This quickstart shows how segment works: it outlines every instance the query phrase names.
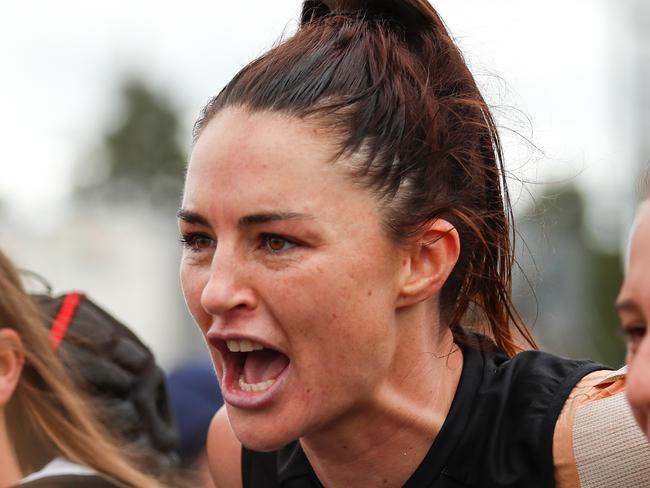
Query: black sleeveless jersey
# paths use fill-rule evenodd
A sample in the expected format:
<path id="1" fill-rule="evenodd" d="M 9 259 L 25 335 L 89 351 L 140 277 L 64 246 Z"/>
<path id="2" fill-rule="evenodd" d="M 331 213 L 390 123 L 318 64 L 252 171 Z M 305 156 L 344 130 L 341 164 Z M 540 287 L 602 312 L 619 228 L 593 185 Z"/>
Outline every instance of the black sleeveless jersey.
<path id="1" fill-rule="evenodd" d="M 463 346 L 464 363 L 458 387 L 448 415 L 439 433 L 421 463 L 405 484 L 404 488 L 546 488 L 555 486 L 552 449 L 555 423 L 569 394 L 580 379 L 590 372 L 607 368 L 591 361 L 566 359 L 537 351 L 525 351 L 510 359 L 492 346 Z M 322 488 L 299 443 L 295 441 L 280 450 L 262 453 L 242 448 L 242 475 L 244 488 Z"/>

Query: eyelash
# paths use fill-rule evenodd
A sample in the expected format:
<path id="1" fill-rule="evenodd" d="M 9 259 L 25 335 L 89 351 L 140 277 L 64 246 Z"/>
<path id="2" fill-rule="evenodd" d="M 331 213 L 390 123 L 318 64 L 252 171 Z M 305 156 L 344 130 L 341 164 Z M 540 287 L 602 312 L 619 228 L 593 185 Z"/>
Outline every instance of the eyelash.
<path id="1" fill-rule="evenodd" d="M 199 252 L 205 248 L 197 248 L 197 243 L 200 239 L 204 239 L 207 241 L 213 242 L 213 239 L 208 236 L 204 234 L 196 233 L 188 233 L 186 234 L 181 234 L 179 240 L 184 248 L 192 252 Z"/>
<path id="2" fill-rule="evenodd" d="M 299 246 L 300 244 L 294 240 L 275 234 L 266 233 L 260 235 L 260 246 L 263 250 L 272 254 L 283 254 Z M 179 240 L 184 248 L 193 252 L 200 252 L 208 246 L 199 247 L 198 242 L 203 239 L 210 242 L 210 246 L 214 245 L 214 240 L 210 237 L 204 234 L 198 233 L 189 233 L 180 235 Z M 270 243 L 272 240 L 280 241 L 284 244 L 283 249 L 275 249 L 271 248 Z"/>
<path id="3" fill-rule="evenodd" d="M 282 254 L 290 251 L 300 245 L 299 243 L 293 240 L 280 235 L 275 234 L 271 234 L 265 233 L 260 236 L 261 243 L 261 247 L 266 251 L 272 254 Z M 270 247 L 270 241 L 277 240 L 289 245 L 289 247 L 284 249 L 275 250 Z"/>
<path id="4" fill-rule="evenodd" d="M 623 333 L 625 336 L 631 339 L 639 339 L 644 337 L 646 332 L 646 325 L 642 323 L 634 324 L 625 326 Z"/>
<path id="5" fill-rule="evenodd" d="M 624 325 L 622 332 L 626 342 L 630 348 L 635 349 L 645 336 L 647 327 L 645 323 L 635 323 L 635 324 Z"/>

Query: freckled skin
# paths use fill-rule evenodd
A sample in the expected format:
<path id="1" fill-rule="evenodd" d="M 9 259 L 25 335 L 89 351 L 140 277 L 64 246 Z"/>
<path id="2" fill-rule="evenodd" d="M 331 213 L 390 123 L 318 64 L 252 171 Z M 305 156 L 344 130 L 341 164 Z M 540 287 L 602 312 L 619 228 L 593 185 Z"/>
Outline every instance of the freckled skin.
<path id="1" fill-rule="evenodd" d="M 641 325 L 647 328 L 650 315 L 650 201 L 646 201 L 640 205 L 633 230 L 630 248 L 630 253 L 624 283 L 618 298 L 618 303 L 628 302 L 636 304 L 634 310 L 618 310 L 624 330 L 628 326 Z M 628 340 L 628 348 L 627 361 L 629 368 L 627 379 L 627 393 L 634 415 L 645 434 L 650 440 L 650 335 L 646 332 L 643 337 Z"/>
<path id="2" fill-rule="evenodd" d="M 292 371 L 287 388 L 270 407 L 260 410 L 244 410 L 228 405 L 228 415 L 236 436 L 245 444 L 256 449 L 275 449 L 298 437 L 322 428 L 370 397 L 381 382 L 405 372 L 390 369 L 396 345 L 394 311 L 402 258 L 397 247 L 384 234 L 377 204 L 371 194 L 352 185 L 341 168 L 329 162 L 333 149 L 310 125 L 276 114 L 250 114 L 244 111 L 226 110 L 210 121 L 193 149 L 187 175 L 183 208 L 197 212 L 209 220 L 209 227 L 193 228 L 181 222 L 181 232 L 200 230 L 218 242 L 214 250 L 197 253 L 185 251 L 181 266 L 182 287 L 189 309 L 204 334 L 211 326 L 255 334 L 289 353 Z M 289 211 L 313 215 L 313 219 L 293 224 L 275 223 L 259 229 L 307 242 L 284 254 L 270 255 L 255 248 L 256 231 L 242 231 L 236 226 L 239 217 L 262 211 Z M 210 350 L 219 376 L 223 370 L 218 351 Z"/>
<path id="3" fill-rule="evenodd" d="M 442 218 L 427 223 L 419 235 L 397 244 L 387 236 L 379 203 L 373 193 L 350 180 L 348 160 L 331 161 L 339 149 L 328 130 L 315 130 L 312 122 L 272 112 L 249 112 L 243 109 L 225 109 L 207 124 L 194 146 L 189 164 L 179 226 L 186 243 L 181 264 L 181 282 L 187 305 L 202 332 L 223 337 L 247 336 L 285 353 L 291 361 L 262 403 L 253 408 L 236 402 L 236 387 L 226 384 L 225 393 L 235 393 L 213 420 L 208 437 L 208 456 L 213 477 L 222 486 L 241 486 L 240 458 L 241 444 L 255 450 L 274 450 L 298 438 L 318 478 L 327 486 L 380 486 L 401 487 L 418 466 L 439 431 L 453 401 L 464 361 L 447 324 L 440 322 L 439 295 L 460 254 L 459 234 Z M 243 217 L 270 215 L 302 215 L 299 219 L 241 225 L 252 220 Z M 216 371 L 223 385 L 224 363 L 218 348 L 210 348 Z"/>

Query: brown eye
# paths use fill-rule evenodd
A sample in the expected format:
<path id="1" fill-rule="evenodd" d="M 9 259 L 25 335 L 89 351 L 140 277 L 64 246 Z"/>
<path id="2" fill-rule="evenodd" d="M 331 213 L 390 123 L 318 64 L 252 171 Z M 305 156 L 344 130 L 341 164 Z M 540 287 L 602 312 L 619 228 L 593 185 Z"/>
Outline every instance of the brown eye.
<path id="1" fill-rule="evenodd" d="M 186 249 L 195 252 L 199 252 L 208 248 L 212 247 L 214 244 L 214 240 L 207 236 L 200 234 L 189 234 L 185 235 L 182 235 L 180 239 Z"/>
<path id="2" fill-rule="evenodd" d="M 624 326 L 623 333 L 625 337 L 628 349 L 631 353 L 634 353 L 643 339 L 646 333 L 646 324 L 631 324 Z"/>
<path id="3" fill-rule="evenodd" d="M 194 247 L 198 249 L 201 249 L 209 247 L 211 245 L 212 241 L 211 239 L 204 237 L 197 237 L 194 242 Z"/>
<path id="4" fill-rule="evenodd" d="M 297 245 L 293 242 L 280 236 L 274 235 L 265 235 L 264 238 L 264 245 L 267 250 L 273 253 L 279 253 L 287 251 Z"/>

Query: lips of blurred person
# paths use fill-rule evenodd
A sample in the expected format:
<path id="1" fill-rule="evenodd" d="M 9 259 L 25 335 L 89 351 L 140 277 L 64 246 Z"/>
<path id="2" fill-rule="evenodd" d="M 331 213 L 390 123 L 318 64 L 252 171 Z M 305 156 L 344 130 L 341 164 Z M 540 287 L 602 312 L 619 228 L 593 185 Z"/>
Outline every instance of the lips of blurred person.
<path id="1" fill-rule="evenodd" d="M 627 395 L 636 419 L 648 438 L 650 439 L 650 336 L 647 332 L 647 327 L 650 316 L 650 201 L 646 201 L 640 205 L 633 229 L 626 272 L 625 280 L 617 301 L 617 307 L 627 345 L 627 361 L 629 368 L 627 379 Z"/>
<path id="2" fill-rule="evenodd" d="M 385 378 L 406 374 L 390 367 L 397 343 L 394 320 L 400 267 L 403 263 L 400 248 L 385 235 L 377 200 L 370 192 L 352 183 L 345 172 L 345 161 L 331 162 L 336 150 L 329 135 L 310 123 L 277 113 L 251 113 L 243 109 L 225 109 L 209 122 L 196 143 L 190 159 L 179 225 L 185 246 L 181 267 L 182 286 L 189 309 L 209 344 L 232 426 L 239 440 L 250 448 L 261 450 L 275 449 L 299 437 L 317 431 L 371 397 Z"/>

